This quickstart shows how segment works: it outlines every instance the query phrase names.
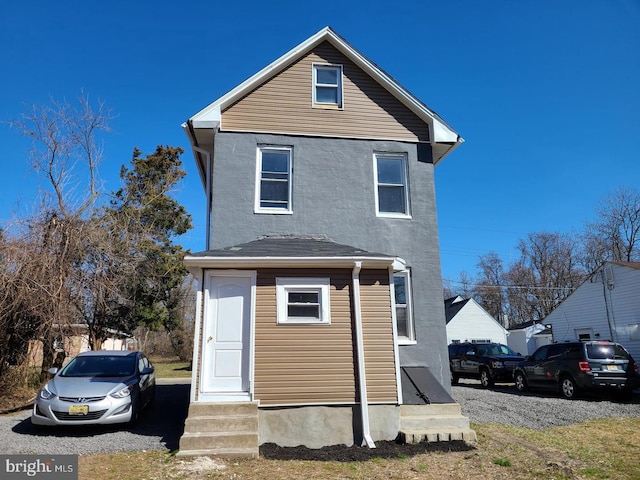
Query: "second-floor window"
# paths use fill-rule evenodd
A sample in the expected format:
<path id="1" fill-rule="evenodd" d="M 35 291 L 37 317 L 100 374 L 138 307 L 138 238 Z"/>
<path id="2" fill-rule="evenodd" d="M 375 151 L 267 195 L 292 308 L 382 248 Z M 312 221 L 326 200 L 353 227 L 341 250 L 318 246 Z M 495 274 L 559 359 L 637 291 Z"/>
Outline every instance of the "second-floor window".
<path id="1" fill-rule="evenodd" d="M 292 213 L 292 149 L 288 147 L 281 147 L 267 146 L 269 147 L 258 147 L 257 160 L 256 198 L 255 213 L 270 213 L 283 214 Z"/>
<path id="2" fill-rule="evenodd" d="M 313 105 L 319 107 L 342 108 L 342 67 L 338 65 L 313 65 Z"/>
<path id="3" fill-rule="evenodd" d="M 374 154 L 374 164 L 376 188 L 376 212 L 379 216 L 406 217 L 410 217 L 409 206 L 409 202 L 407 166 L 406 156 L 403 154 Z"/>

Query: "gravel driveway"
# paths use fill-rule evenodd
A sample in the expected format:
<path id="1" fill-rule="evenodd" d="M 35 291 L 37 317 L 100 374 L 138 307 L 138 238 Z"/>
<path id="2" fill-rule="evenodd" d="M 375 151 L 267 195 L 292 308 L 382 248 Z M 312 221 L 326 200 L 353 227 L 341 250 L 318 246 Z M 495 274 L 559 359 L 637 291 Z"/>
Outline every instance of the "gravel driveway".
<path id="1" fill-rule="evenodd" d="M 189 403 L 189 384 L 159 380 L 157 384 L 155 403 L 152 409 L 147 409 L 142 413 L 138 423 L 131 430 L 125 425 L 93 426 L 61 428 L 35 427 L 30 422 L 31 411 L 27 410 L 15 414 L 0 416 L 0 453 L 5 454 L 85 454 L 164 449 L 174 450 L 178 448 L 179 439 L 182 433 Z"/>
<path id="2" fill-rule="evenodd" d="M 461 380 L 458 386 L 452 386 L 452 396 L 461 405 L 462 413 L 475 423 L 492 423 L 531 428 L 544 428 L 572 424 L 588 419 L 618 417 L 640 417 L 640 396 L 637 391 L 630 402 L 613 401 L 610 395 L 599 395 L 570 400 L 567 400 L 552 392 L 518 392 L 512 384 L 497 385 L 491 389 L 483 389 L 478 381 L 470 380 Z"/>
<path id="3" fill-rule="evenodd" d="M 188 407 L 189 384 L 163 382 L 157 385 L 156 402 L 154 408 L 144 412 L 135 428 L 128 430 L 126 426 L 117 426 L 53 429 L 46 428 L 36 429 L 30 424 L 30 410 L 0 417 L 0 452 L 4 454 L 77 454 L 108 453 L 126 451 L 177 449 Z M 479 382 L 469 380 L 452 387 L 453 398 L 461 405 L 463 414 L 476 423 L 490 422 L 522 427 L 537 428 L 571 424 L 590 418 L 625 417 L 640 417 L 640 395 L 636 394 L 631 402 L 614 402 L 607 397 L 591 399 L 565 400 L 551 393 L 518 393 L 513 386 L 500 385 L 488 390 L 481 388 Z"/>

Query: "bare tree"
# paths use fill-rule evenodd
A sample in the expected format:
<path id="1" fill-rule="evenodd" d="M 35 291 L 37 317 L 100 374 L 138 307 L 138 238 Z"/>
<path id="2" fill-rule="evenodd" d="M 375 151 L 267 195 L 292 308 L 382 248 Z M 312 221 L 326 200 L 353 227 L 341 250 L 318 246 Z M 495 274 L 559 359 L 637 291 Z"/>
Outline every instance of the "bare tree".
<path id="1" fill-rule="evenodd" d="M 73 276 L 78 265 L 82 265 L 84 260 L 83 243 L 87 229 L 87 220 L 99 196 L 99 190 L 97 169 L 102 154 L 98 138 L 99 132 L 108 130 L 109 114 L 101 103 L 95 111 L 86 97 L 79 97 L 77 108 L 66 101 L 62 103 L 53 101 L 48 106 L 35 106 L 19 120 L 12 123 L 23 135 L 32 139 L 32 146 L 29 157 L 32 168 L 44 177 L 44 182 L 39 212 L 24 221 L 20 233 L 15 233 L 10 243 L 22 246 L 29 257 L 29 261 L 23 257 L 17 263 L 25 279 L 19 294 L 32 298 L 28 302 L 38 304 L 37 315 L 37 336 L 43 343 L 42 379 L 46 376 L 46 369 L 53 363 L 54 353 L 53 347 L 56 330 L 77 319 L 71 308 L 71 299 L 74 289 Z M 30 316 L 19 307 L 14 313 L 19 316 Z M 36 312 L 32 306 L 30 312 Z"/>
<path id="2" fill-rule="evenodd" d="M 510 268 L 508 276 L 511 290 L 510 299 L 510 311 L 519 321 L 540 320 L 545 317 L 585 279 L 585 273 L 578 265 L 577 243 L 573 236 L 545 232 L 530 234 L 526 240 L 521 240 L 518 246 L 522 257 Z M 511 303 L 515 298 L 516 294 L 521 297 L 519 303 L 519 310 L 515 309 L 516 305 Z"/>
<path id="3" fill-rule="evenodd" d="M 583 260 L 585 267 L 588 271 L 594 272 L 606 261 L 640 261 L 640 192 L 632 188 L 619 188 L 611 194 L 603 198 L 596 211 L 597 219 L 585 225 L 583 239 L 585 254 Z"/>
<path id="4" fill-rule="evenodd" d="M 493 317 L 502 324 L 504 316 L 506 312 L 506 301 L 504 287 L 504 269 L 503 262 L 496 253 L 490 253 L 480 257 L 478 265 L 481 272 L 480 277 L 476 282 L 475 291 L 475 298 L 483 307 Z"/>

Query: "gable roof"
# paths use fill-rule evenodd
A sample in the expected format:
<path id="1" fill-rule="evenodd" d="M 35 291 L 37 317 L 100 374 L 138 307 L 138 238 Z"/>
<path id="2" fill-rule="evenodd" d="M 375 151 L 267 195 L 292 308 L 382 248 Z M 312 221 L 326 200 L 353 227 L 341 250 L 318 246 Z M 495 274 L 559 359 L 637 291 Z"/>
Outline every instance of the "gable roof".
<path id="1" fill-rule="evenodd" d="M 212 103 L 190 118 L 187 122 L 182 125 L 192 144 L 195 145 L 193 129 L 214 129 L 220 124 L 222 111 L 285 68 L 309 52 L 322 42 L 327 41 L 353 62 L 429 126 L 431 134 L 431 141 L 433 148 L 433 158 L 435 165 L 464 141 L 441 117 L 400 85 L 393 78 L 372 62 L 329 27 L 325 27 L 317 33 L 301 43 Z"/>
<path id="2" fill-rule="evenodd" d="M 460 296 L 456 296 L 445 300 L 445 311 L 446 323 L 448 324 L 458 313 L 471 299 L 464 300 Z"/>
<path id="3" fill-rule="evenodd" d="M 351 246 L 339 244 L 321 235 L 272 235 L 262 237 L 253 241 L 233 246 L 199 252 L 185 256 L 184 262 L 188 269 L 208 268 L 273 267 L 309 267 L 322 268 L 326 267 L 345 268 L 352 268 L 357 261 L 365 268 L 382 268 L 387 269 L 391 267 L 404 268 L 404 260 L 394 256 L 381 253 L 370 252 Z"/>

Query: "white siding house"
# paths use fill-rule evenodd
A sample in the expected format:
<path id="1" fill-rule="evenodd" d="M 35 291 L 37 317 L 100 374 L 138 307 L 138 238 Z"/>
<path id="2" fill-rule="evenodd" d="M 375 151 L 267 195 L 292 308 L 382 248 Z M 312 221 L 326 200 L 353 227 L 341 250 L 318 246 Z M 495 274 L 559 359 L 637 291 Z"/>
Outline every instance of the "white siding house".
<path id="1" fill-rule="evenodd" d="M 554 342 L 577 340 L 612 340 L 625 346 L 635 359 L 640 359 L 640 262 L 608 262 L 588 279 L 550 313 L 543 322 L 552 327 Z"/>
<path id="2" fill-rule="evenodd" d="M 526 356 L 531 354 L 539 347 L 548 344 L 552 342 L 552 335 L 550 330 L 545 324 L 532 322 L 526 322 L 509 328 L 508 345 L 513 350 Z"/>
<path id="3" fill-rule="evenodd" d="M 457 296 L 445 300 L 445 308 L 447 339 L 448 344 L 464 342 L 491 342 L 507 344 L 508 331 L 473 299 L 467 299 Z"/>

